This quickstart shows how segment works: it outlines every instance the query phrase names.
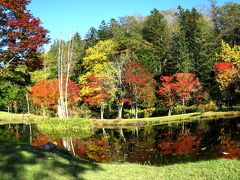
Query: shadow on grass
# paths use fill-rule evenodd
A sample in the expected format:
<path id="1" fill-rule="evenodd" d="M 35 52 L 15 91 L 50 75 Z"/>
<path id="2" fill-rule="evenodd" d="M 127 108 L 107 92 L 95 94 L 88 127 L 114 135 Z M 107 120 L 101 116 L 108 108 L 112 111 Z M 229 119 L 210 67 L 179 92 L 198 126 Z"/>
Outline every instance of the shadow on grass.
<path id="1" fill-rule="evenodd" d="M 102 170 L 98 164 L 91 162 L 79 160 L 78 158 L 61 155 L 57 155 L 52 153 L 46 153 L 40 152 L 35 148 L 30 146 L 24 145 L 18 145 L 4 142 L 0 142 L 0 179 L 60 179 L 82 179 L 81 175 L 87 171 L 98 171 Z"/>

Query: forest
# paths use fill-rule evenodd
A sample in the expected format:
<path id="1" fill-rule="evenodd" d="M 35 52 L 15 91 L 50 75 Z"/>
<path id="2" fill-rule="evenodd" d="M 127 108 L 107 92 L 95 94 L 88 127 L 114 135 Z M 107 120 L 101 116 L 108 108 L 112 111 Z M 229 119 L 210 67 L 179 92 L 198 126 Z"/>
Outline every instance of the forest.
<path id="1" fill-rule="evenodd" d="M 240 81 L 239 77 L 240 63 L 240 3 L 228 3 L 218 7 L 212 0 L 210 11 L 201 11 L 195 8 L 185 9 L 179 6 L 176 10 L 162 10 L 154 9 L 146 16 L 125 16 L 107 21 L 103 20 L 98 28 L 92 27 L 83 38 L 78 32 L 72 34 L 70 40 L 54 39 L 49 51 L 43 51 L 43 45 L 49 43 L 48 30 L 41 26 L 41 21 L 35 17 L 27 10 L 28 0 L 10 0 L 8 1 L 0 1 L 1 23 L 0 36 L 0 111 L 5 111 L 17 113 L 28 113 L 49 116 L 94 118 L 98 119 L 133 118 L 151 117 L 200 111 L 214 111 L 220 109 L 230 109 L 239 105 L 240 91 Z"/>

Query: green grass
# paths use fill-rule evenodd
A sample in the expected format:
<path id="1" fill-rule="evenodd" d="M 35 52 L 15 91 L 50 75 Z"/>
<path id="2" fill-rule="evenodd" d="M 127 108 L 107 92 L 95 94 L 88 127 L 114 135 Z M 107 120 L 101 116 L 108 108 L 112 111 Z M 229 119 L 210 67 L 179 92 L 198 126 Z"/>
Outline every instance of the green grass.
<path id="1" fill-rule="evenodd" d="M 154 117 L 149 118 L 129 119 L 106 119 L 102 120 L 98 119 L 93 120 L 89 119 L 77 118 L 70 118 L 66 119 L 52 118 L 41 116 L 33 115 L 19 114 L 15 114 L 3 112 L 0 112 L 0 124 L 27 123 L 39 123 L 48 132 L 52 131 L 51 129 L 58 127 L 60 131 L 63 129 L 63 131 L 67 131 L 67 127 L 73 129 L 72 132 L 80 130 L 75 128 L 79 128 L 85 126 L 89 129 L 90 128 L 90 124 L 98 128 L 114 128 L 119 127 L 123 128 L 141 126 L 150 126 L 155 125 L 175 123 L 188 122 L 202 120 L 210 120 L 224 118 L 231 118 L 240 117 L 240 111 L 227 111 L 225 112 L 206 112 L 202 113 L 198 112 L 185 114 L 174 115 L 170 116 Z"/>
<path id="2" fill-rule="evenodd" d="M 191 162 L 183 164 L 178 164 L 166 166 L 158 167 L 146 165 L 134 164 L 102 164 L 85 161 L 72 157 L 66 157 L 57 155 L 50 153 L 45 153 L 37 151 L 36 148 L 25 145 L 18 145 L 0 142 L 0 180 L 22 179 L 26 180 L 31 179 L 56 179 L 60 180 L 64 179 L 68 180 L 75 179 L 129 179 L 201 179 L 236 179 L 236 180 L 240 178 L 240 160 L 228 160 L 222 159 L 197 162 Z"/>
<path id="3" fill-rule="evenodd" d="M 58 119 L 60 118 L 51 118 L 50 120 L 42 122 L 37 125 L 39 131 L 52 137 L 71 137 L 84 138 L 89 137 L 92 135 L 93 131 L 92 121 L 80 118 Z"/>
<path id="4" fill-rule="evenodd" d="M 208 112 L 202 113 L 198 112 L 194 113 L 182 114 L 169 116 L 155 117 L 148 118 L 130 119 L 119 119 L 113 120 L 109 119 L 101 120 L 97 120 L 93 121 L 94 126 L 98 127 L 113 128 L 120 127 L 124 128 L 125 127 L 144 126 L 148 126 L 164 124 L 177 123 L 194 121 L 203 120 L 210 120 L 224 118 L 229 118 L 240 117 L 240 111 L 229 111 L 227 112 Z"/>
<path id="5" fill-rule="evenodd" d="M 19 114 L 11 113 L 0 111 L 0 126 L 1 124 L 5 124 L 12 123 L 10 124 L 21 123 L 38 123 L 48 119 L 50 118 L 47 117 L 29 114 Z"/>

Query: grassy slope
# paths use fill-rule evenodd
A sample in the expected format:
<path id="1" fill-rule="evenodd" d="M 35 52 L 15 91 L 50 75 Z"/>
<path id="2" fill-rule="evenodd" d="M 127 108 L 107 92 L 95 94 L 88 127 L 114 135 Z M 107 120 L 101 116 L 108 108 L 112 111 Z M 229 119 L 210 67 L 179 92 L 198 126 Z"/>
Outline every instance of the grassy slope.
<path id="1" fill-rule="evenodd" d="M 192 162 L 184 164 L 178 164 L 160 167 L 156 167 L 152 166 L 135 164 L 99 164 L 81 160 L 74 158 L 69 158 L 55 155 L 51 153 L 44 153 L 36 151 L 33 147 L 22 145 L 16 145 L 8 143 L 0 143 L 0 179 L 74 179 L 240 179 L 240 160 L 226 160 L 222 159 L 216 160 L 197 162 Z"/>

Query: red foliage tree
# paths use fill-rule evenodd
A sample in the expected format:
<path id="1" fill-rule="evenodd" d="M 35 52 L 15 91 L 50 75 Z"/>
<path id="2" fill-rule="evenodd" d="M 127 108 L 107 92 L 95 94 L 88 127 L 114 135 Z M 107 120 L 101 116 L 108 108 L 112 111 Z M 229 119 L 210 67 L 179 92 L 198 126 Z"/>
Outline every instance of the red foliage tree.
<path id="1" fill-rule="evenodd" d="M 159 94 L 164 98 L 161 102 L 170 107 L 169 111 L 169 115 L 171 115 L 171 105 L 172 106 L 176 103 L 177 99 L 176 98 L 176 94 L 175 90 L 176 86 L 176 83 L 172 83 L 172 81 L 173 77 L 171 76 L 162 76 L 161 79 L 162 83 L 160 88 L 159 90 Z"/>
<path id="2" fill-rule="evenodd" d="M 176 91 L 177 95 L 179 98 L 183 103 L 184 106 L 185 104 L 185 102 L 188 101 L 193 98 L 192 94 L 200 90 L 201 84 L 195 77 L 196 77 L 196 74 L 194 73 L 177 73 L 173 75 L 176 81 Z"/>
<path id="3" fill-rule="evenodd" d="M 92 76 L 90 76 L 86 78 L 88 82 L 83 85 L 87 87 L 88 87 L 92 90 L 91 91 L 83 97 L 84 101 L 91 105 L 99 105 L 106 101 L 110 98 L 111 98 L 111 94 L 109 93 L 108 92 L 109 88 L 107 84 L 105 82 L 104 78 L 100 77 Z"/>
<path id="4" fill-rule="evenodd" d="M 48 108 L 54 110 L 58 109 L 57 108 L 57 104 L 59 96 L 58 81 L 59 80 L 54 80 L 50 81 L 42 80 L 33 86 L 31 90 L 31 94 L 30 95 L 33 100 L 33 103 L 38 106 L 41 106 L 44 110 L 44 108 Z M 78 100 L 78 97 L 79 89 L 77 85 L 71 81 L 69 81 L 68 84 L 68 103 L 71 104 L 72 104 Z"/>
<path id="5" fill-rule="evenodd" d="M 41 47 L 46 43 L 48 43 L 49 39 L 47 35 L 48 31 L 41 26 L 41 21 L 33 16 L 25 7 L 30 3 L 30 0 L 0 0 L 0 14 L 1 18 L 0 21 L 1 25 L 0 34 L 0 54 L 1 60 L 6 64 L 12 63 L 17 64 L 23 62 L 30 68 L 41 68 L 43 62 L 39 58 Z"/>
<path id="6" fill-rule="evenodd" d="M 124 81 L 127 85 L 127 97 L 135 106 L 135 115 L 137 119 L 137 108 L 138 104 L 143 103 L 147 104 L 148 106 L 153 103 L 153 102 L 155 98 L 155 93 L 154 95 L 155 90 L 154 87 L 156 83 L 153 78 L 153 76 L 144 66 L 139 63 L 135 62 L 129 62 L 125 64 L 124 69 L 125 69 L 124 74 Z"/>
<path id="7" fill-rule="evenodd" d="M 171 114 L 171 106 L 175 104 L 176 102 L 181 101 L 182 101 L 183 105 L 185 105 L 185 102 L 191 100 L 197 92 L 201 89 L 201 83 L 196 78 L 196 74 L 194 73 L 177 73 L 171 76 L 165 76 L 161 77 L 161 79 L 162 83 L 160 88 L 159 89 L 159 93 L 163 98 L 162 102 L 167 105 L 170 106 L 169 115 Z M 198 95 L 199 97 L 199 92 Z"/>

